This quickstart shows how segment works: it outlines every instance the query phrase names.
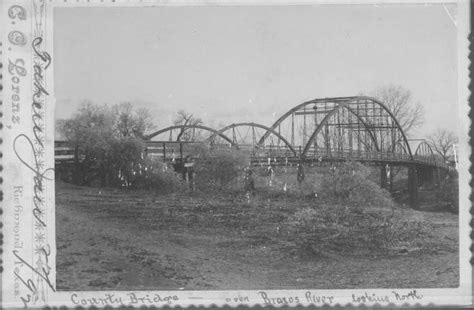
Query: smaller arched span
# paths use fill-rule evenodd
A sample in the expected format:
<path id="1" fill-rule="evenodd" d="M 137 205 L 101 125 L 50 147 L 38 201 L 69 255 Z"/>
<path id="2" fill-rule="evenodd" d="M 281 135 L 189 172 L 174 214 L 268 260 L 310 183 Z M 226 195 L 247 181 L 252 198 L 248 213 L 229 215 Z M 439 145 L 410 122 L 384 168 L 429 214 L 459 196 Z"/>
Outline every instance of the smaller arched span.
<path id="1" fill-rule="evenodd" d="M 292 153 L 296 156 L 297 152 L 296 151 L 290 143 L 280 134 L 276 131 L 264 125 L 252 122 L 246 122 L 242 123 L 234 123 L 218 130 L 221 133 L 223 133 L 234 128 L 239 127 L 255 127 L 260 128 L 266 131 L 265 134 L 270 135 L 268 134 L 272 134 L 274 135 L 279 139 L 290 149 Z M 263 141 L 259 139 L 259 143 L 256 145 L 260 145 L 261 141 L 263 145 Z"/>
<path id="2" fill-rule="evenodd" d="M 228 137 L 222 133 L 212 128 L 206 126 L 200 125 L 177 125 L 173 126 L 170 126 L 157 131 L 151 134 L 146 137 L 146 140 L 150 140 L 154 137 L 166 132 L 171 131 L 177 129 L 199 129 L 207 131 L 213 134 L 214 136 L 217 135 L 225 140 L 231 144 L 231 146 L 235 146 L 235 143 Z"/>
<path id="3" fill-rule="evenodd" d="M 415 151 L 415 157 L 428 158 L 429 158 L 429 163 L 432 164 L 436 165 L 437 161 L 435 155 L 435 153 L 432 148 L 430 144 L 425 141 L 421 141 L 418 145 Z"/>

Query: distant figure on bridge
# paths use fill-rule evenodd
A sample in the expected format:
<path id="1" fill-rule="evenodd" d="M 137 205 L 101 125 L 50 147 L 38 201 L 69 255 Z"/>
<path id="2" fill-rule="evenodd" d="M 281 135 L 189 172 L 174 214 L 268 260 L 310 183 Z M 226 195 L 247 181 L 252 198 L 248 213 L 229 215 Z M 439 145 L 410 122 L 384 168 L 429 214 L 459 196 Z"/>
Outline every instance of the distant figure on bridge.
<path id="1" fill-rule="evenodd" d="M 297 166 L 297 179 L 298 183 L 302 183 L 304 181 L 305 177 L 303 166 L 301 163 L 298 163 Z"/>
<path id="2" fill-rule="evenodd" d="M 254 196 L 255 194 L 255 186 L 253 176 L 253 172 L 250 167 L 251 166 L 247 166 L 244 170 L 245 171 L 244 182 L 244 190 L 248 199 L 251 197 L 249 196 Z"/>

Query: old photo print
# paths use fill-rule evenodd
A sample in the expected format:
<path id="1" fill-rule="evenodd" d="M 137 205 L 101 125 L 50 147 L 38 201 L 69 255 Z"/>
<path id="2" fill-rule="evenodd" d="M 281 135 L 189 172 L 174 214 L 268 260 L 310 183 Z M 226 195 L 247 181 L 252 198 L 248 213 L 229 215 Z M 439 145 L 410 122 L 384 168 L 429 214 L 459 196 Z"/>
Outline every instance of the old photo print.
<path id="1" fill-rule="evenodd" d="M 225 305 L 320 306 L 471 305 L 472 299 L 469 181 L 468 57 L 469 2 L 298 2 L 266 1 L 262 3 L 182 1 L 99 0 L 10 0 L 0 3 L 2 46 L 2 115 L 3 243 L 2 305 L 6 307 L 80 306 L 85 307 Z"/>

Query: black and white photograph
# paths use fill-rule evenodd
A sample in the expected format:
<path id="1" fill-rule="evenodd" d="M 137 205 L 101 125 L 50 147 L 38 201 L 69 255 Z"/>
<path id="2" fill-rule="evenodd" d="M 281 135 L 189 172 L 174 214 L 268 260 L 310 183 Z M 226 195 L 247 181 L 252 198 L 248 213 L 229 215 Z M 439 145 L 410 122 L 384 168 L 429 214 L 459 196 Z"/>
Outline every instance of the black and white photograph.
<path id="1" fill-rule="evenodd" d="M 140 8 L 59 10 L 55 12 L 56 95 L 55 154 L 56 181 L 57 277 L 60 289 L 102 289 L 288 289 L 305 288 L 338 289 L 360 287 L 457 287 L 459 281 L 458 244 L 457 109 L 455 5 L 325 6 Z"/>
<path id="2" fill-rule="evenodd" d="M 7 61 L 3 67 L 5 105 L 4 144 L 13 149 L 5 152 L 5 198 L 12 206 L 6 213 L 5 281 L 13 292 L 4 294 L 5 305 L 88 307 L 122 306 L 257 305 L 287 306 L 306 305 L 465 305 L 472 302 L 469 231 L 470 209 L 467 85 L 467 35 L 464 40 L 466 2 L 296 3 L 214 3 L 143 0 L 24 1 L 0 6 L 6 27 L 2 48 Z"/>

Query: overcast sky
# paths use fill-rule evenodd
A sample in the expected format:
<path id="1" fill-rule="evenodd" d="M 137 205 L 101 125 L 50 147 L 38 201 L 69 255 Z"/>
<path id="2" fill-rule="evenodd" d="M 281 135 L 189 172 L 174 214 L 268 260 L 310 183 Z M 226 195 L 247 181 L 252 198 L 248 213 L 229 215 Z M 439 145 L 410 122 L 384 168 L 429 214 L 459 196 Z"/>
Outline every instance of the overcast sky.
<path id="1" fill-rule="evenodd" d="M 414 98 L 425 106 L 425 123 L 416 135 L 423 136 L 439 126 L 455 130 L 457 115 L 456 27 L 451 18 L 455 18 L 455 7 L 394 5 L 379 6 L 359 5 L 326 5 L 320 6 L 174 7 L 134 8 L 55 8 L 54 58 L 55 68 L 56 118 L 69 118 L 83 99 L 112 104 L 129 101 L 141 107 L 148 107 L 155 118 L 158 128 L 168 126 L 176 111 L 182 109 L 193 113 L 212 126 L 242 121 L 254 121 L 268 125 L 290 108 L 302 102 L 313 98 L 356 95 L 390 83 L 402 86 L 412 91 Z"/>

